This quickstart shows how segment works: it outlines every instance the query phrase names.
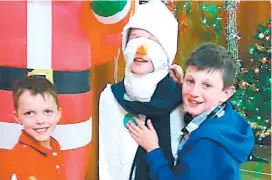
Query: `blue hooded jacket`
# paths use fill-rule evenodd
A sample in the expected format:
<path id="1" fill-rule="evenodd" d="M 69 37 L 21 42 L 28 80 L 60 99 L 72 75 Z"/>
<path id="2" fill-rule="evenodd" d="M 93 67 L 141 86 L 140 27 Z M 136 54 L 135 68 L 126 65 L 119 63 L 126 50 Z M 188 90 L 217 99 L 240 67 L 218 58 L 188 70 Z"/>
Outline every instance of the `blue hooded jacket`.
<path id="1" fill-rule="evenodd" d="M 159 147 L 146 155 L 146 159 L 151 169 L 151 176 L 153 180 L 236 180 L 240 179 L 240 172 L 239 168 L 240 164 L 246 160 L 252 149 L 254 144 L 254 138 L 252 129 L 246 120 L 242 118 L 239 114 L 232 109 L 231 105 L 227 102 L 226 104 L 225 113 L 222 117 L 209 119 L 205 121 L 194 131 L 190 134 L 189 138 L 183 148 L 179 153 L 178 160 L 176 165 L 173 170 L 170 169 L 168 163 Z"/>

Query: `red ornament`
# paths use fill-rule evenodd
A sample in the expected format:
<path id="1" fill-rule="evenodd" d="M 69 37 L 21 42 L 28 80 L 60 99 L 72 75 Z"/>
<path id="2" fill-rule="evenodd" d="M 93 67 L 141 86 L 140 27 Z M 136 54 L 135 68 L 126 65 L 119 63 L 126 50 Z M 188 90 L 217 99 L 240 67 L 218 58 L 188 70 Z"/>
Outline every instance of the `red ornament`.
<path id="1" fill-rule="evenodd" d="M 264 64 L 268 61 L 267 60 L 264 56 L 264 58 L 261 58 L 259 61 L 263 64 Z"/>
<path id="2" fill-rule="evenodd" d="M 259 73 L 259 69 L 257 68 L 255 68 L 254 71 L 254 73 L 258 74 Z"/>

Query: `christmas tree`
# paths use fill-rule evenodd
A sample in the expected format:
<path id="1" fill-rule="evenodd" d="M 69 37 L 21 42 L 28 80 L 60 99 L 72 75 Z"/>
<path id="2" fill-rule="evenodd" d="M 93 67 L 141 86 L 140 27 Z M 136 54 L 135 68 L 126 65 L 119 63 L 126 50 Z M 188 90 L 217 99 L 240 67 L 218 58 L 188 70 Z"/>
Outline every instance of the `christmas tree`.
<path id="1" fill-rule="evenodd" d="M 255 44 L 250 45 L 248 49 L 250 64 L 245 67 L 241 67 L 239 72 L 237 75 L 237 83 L 236 91 L 231 101 L 237 111 L 245 118 L 249 121 L 254 131 L 255 139 L 255 144 L 263 144 L 262 139 L 266 137 L 271 137 L 271 17 L 265 25 L 259 25 L 256 33 L 253 37 L 256 42 Z"/>

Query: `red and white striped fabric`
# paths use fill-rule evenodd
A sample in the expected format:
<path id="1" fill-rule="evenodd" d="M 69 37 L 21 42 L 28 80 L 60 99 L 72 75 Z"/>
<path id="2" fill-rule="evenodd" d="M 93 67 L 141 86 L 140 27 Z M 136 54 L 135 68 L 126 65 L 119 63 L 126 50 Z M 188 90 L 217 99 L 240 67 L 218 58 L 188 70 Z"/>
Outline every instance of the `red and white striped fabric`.
<path id="1" fill-rule="evenodd" d="M 89 41 L 81 29 L 79 16 L 82 2 L 42 1 L 35 1 L 31 0 L 26 2 L 4 1 L 0 2 L 0 66 L 36 69 L 51 69 L 61 71 L 77 71 L 90 70 L 91 64 Z M 92 125 L 91 102 L 92 94 L 91 90 L 85 93 L 69 94 L 59 94 L 59 99 L 62 110 L 62 118 L 53 135 L 59 142 L 64 152 L 65 162 L 67 168 L 66 173 L 67 180 L 84 180 L 87 167 L 88 153 L 88 149 L 92 136 Z M 13 114 L 13 104 L 11 91 L 4 90 L 0 90 L 0 151 L 11 149 L 17 141 L 20 134 L 21 126 L 14 121 Z"/>

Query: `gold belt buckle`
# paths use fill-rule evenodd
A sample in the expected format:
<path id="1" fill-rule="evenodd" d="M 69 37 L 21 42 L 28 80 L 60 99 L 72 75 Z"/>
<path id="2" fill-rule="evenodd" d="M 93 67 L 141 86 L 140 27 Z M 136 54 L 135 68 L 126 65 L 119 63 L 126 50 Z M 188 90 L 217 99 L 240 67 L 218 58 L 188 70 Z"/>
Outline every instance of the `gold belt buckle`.
<path id="1" fill-rule="evenodd" d="M 53 74 L 53 70 L 51 69 L 33 69 L 30 73 L 29 71 L 27 75 L 29 76 L 34 75 L 46 76 L 44 77 L 49 80 L 53 85 L 54 83 Z"/>

